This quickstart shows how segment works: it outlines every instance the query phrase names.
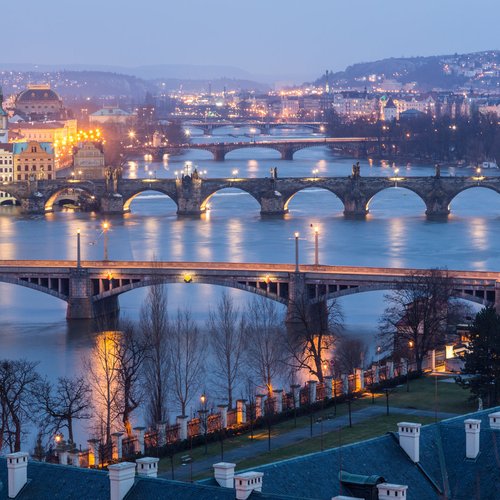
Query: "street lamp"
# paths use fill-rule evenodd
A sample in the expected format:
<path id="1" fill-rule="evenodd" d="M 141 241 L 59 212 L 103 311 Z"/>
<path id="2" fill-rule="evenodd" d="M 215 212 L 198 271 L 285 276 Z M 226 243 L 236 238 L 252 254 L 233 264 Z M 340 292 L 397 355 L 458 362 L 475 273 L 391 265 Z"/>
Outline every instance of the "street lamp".
<path id="1" fill-rule="evenodd" d="M 314 174 L 314 179 L 317 179 L 317 174 L 319 173 L 319 169 L 317 168 L 316 168 L 312 170 L 313 176 Z"/>
<path id="2" fill-rule="evenodd" d="M 317 268 L 319 265 L 319 228 L 318 226 L 314 226 L 314 231 L 315 251 L 315 260 L 314 264 Z"/>
<path id="3" fill-rule="evenodd" d="M 107 261 L 108 259 L 108 231 L 110 227 L 110 224 L 106 221 L 105 220 L 102 224 L 102 228 L 104 236 L 104 260 Z"/>
<path id="4" fill-rule="evenodd" d="M 203 426 L 204 436 L 205 452 L 205 456 L 208 452 L 207 447 L 207 415 L 208 411 L 206 407 L 206 399 L 207 401 L 205 394 L 203 393 L 200 398 L 200 400 L 202 407 L 199 411 L 200 417 L 201 422 Z"/>
<path id="5" fill-rule="evenodd" d="M 235 168 L 232 172 L 233 177 L 236 178 L 238 174 L 238 170 L 236 169 Z"/>
<path id="6" fill-rule="evenodd" d="M 80 228 L 78 228 L 77 231 L 77 268 L 80 269 L 81 267 L 81 248 L 80 241 L 81 233 Z"/>
<path id="7" fill-rule="evenodd" d="M 299 232 L 295 232 L 294 234 L 295 244 L 295 273 L 299 273 L 299 236 L 300 236 Z"/>
<path id="8" fill-rule="evenodd" d="M 410 350 L 413 349 L 414 345 L 414 341 L 410 340 L 408 343 L 409 350 L 408 355 L 408 357 L 406 361 L 407 381 L 406 379 L 407 391 L 408 392 L 410 391 L 409 380 L 409 362 Z"/>
<path id="9" fill-rule="evenodd" d="M 396 168 L 394 172 L 395 172 L 395 188 L 397 188 L 397 184 L 398 178 L 399 168 Z"/>

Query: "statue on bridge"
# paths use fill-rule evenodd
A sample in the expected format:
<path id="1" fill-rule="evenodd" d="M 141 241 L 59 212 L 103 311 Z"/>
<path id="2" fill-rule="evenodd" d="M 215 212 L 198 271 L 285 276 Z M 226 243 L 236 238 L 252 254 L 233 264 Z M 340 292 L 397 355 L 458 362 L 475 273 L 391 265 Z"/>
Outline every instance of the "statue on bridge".
<path id="1" fill-rule="evenodd" d="M 435 166 L 435 176 L 436 178 L 440 178 L 441 170 L 440 171 L 440 166 L 441 165 L 437 164 Z"/>
<path id="2" fill-rule="evenodd" d="M 358 179 L 360 176 L 360 166 L 359 161 L 354 165 L 352 167 L 352 173 L 351 178 L 354 179 Z"/>
<path id="3" fill-rule="evenodd" d="M 106 191 L 109 192 L 116 193 L 118 190 L 118 182 L 121 177 L 122 171 L 121 167 L 106 167 L 104 174 L 105 175 Z"/>

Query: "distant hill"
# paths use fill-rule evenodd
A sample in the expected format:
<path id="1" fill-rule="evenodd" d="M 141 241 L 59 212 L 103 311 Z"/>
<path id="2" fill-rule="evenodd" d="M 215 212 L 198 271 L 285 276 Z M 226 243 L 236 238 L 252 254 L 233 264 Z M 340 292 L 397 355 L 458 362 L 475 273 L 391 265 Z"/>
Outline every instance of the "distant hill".
<path id="1" fill-rule="evenodd" d="M 389 58 L 371 62 L 358 63 L 350 66 L 343 71 L 330 74 L 329 79 L 330 83 L 334 84 L 354 86 L 375 86 L 380 82 L 387 80 L 393 80 L 402 84 L 415 83 L 418 89 L 429 90 L 434 88 L 453 89 L 470 86 L 477 87 L 496 88 L 500 80 L 500 51 L 494 50 L 475 53 L 419 57 Z M 326 82 L 326 75 L 322 75 L 315 83 L 323 86 Z"/>

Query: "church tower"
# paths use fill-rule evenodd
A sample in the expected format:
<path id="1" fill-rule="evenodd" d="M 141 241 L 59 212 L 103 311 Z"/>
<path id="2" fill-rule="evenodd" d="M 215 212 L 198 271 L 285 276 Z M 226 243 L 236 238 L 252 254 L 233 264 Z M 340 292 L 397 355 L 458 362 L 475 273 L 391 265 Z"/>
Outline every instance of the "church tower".
<path id="1" fill-rule="evenodd" d="M 0 88 L 0 143 L 7 143 L 8 141 L 8 117 L 6 112 L 4 111 L 3 106 L 3 92 L 1 86 Z"/>

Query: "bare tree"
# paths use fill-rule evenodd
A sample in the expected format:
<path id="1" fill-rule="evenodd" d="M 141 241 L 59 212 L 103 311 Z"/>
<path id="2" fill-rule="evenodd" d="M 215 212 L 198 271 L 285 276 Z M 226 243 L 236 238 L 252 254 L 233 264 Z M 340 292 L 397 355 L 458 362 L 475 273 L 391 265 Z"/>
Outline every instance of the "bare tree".
<path id="1" fill-rule="evenodd" d="M 126 320 L 121 322 L 119 330 L 113 338 L 114 344 L 114 355 L 118 360 L 117 366 L 118 376 L 117 378 L 119 394 L 117 400 L 118 408 L 118 412 L 121 416 L 123 424 L 128 436 L 132 435 L 131 415 L 133 411 L 137 409 L 142 402 L 143 392 L 140 382 L 141 372 L 145 360 L 148 354 L 148 350 L 144 336 L 139 333 L 131 321 Z"/>
<path id="2" fill-rule="evenodd" d="M 220 380 L 225 392 L 229 408 L 232 408 L 233 399 L 233 395 L 235 388 L 236 380 L 240 371 L 241 360 L 244 344 L 244 327 L 243 317 L 235 306 L 233 301 L 227 293 L 223 293 L 215 311 L 210 310 L 207 328 L 212 352 L 216 362 L 213 372 L 218 379 Z"/>
<path id="3" fill-rule="evenodd" d="M 298 370 L 306 369 L 322 383 L 326 374 L 324 365 L 332 356 L 332 350 L 336 337 L 342 328 L 343 314 L 339 303 L 335 300 L 329 302 L 323 301 L 311 304 L 308 298 L 301 294 L 291 305 L 292 314 L 290 320 L 287 337 L 287 345 L 289 356 L 288 361 L 292 367 Z"/>
<path id="4" fill-rule="evenodd" d="M 269 396 L 273 396 L 273 379 L 284 371 L 284 332 L 283 321 L 275 303 L 267 299 L 260 297 L 254 299 L 250 304 L 247 311 L 245 320 L 246 344 L 245 357 L 250 370 L 258 377 L 259 381 L 266 389 Z"/>
<path id="5" fill-rule="evenodd" d="M 146 413 L 150 424 L 154 425 L 167 420 L 167 392 L 170 369 L 169 338 L 169 328 L 167 308 L 167 295 L 162 284 L 153 284 L 149 289 L 147 297 L 141 309 L 140 326 L 148 353 L 147 357 L 144 362 L 143 379 L 146 396 Z"/>
<path id="6" fill-rule="evenodd" d="M 2 413 L 0 420 L 1 426 L 0 431 L 0 450 L 7 445 L 11 452 L 17 452 L 21 450 L 21 444 L 24 424 L 34 417 L 33 410 L 34 399 L 33 394 L 36 385 L 40 379 L 39 375 L 36 370 L 37 363 L 28 361 L 23 359 L 17 360 L 7 360 L 5 359 L 0 361 L 0 409 Z"/>
<path id="7" fill-rule="evenodd" d="M 360 368 L 364 368 L 364 362 L 366 358 L 367 350 L 367 345 L 362 339 L 350 338 L 346 336 L 343 336 L 339 338 L 334 351 L 334 366 L 338 368 L 339 373 L 349 374 L 354 372 L 355 369 Z"/>
<path id="8" fill-rule="evenodd" d="M 103 332 L 96 337 L 94 347 L 89 357 L 84 360 L 84 364 L 88 382 L 92 391 L 92 399 L 94 403 L 94 408 L 97 419 L 97 425 L 100 430 L 101 437 L 105 439 L 105 444 L 110 444 L 113 426 L 119 415 L 118 411 L 119 383 L 119 361 L 116 355 L 116 332 Z"/>
<path id="9" fill-rule="evenodd" d="M 186 409 L 194 394 L 195 389 L 199 384 L 204 368 L 204 362 L 206 347 L 205 339 L 202 335 L 192 319 L 191 314 L 188 310 L 180 311 L 177 312 L 177 318 L 171 329 L 171 369 L 173 389 L 175 397 L 178 403 L 182 415 L 186 415 Z"/>
<path id="10" fill-rule="evenodd" d="M 43 416 L 43 427 L 52 433 L 56 433 L 65 428 L 67 429 L 69 442 L 74 443 L 73 424 L 74 420 L 81 419 L 89 419 L 91 415 L 90 411 L 91 403 L 90 399 L 91 393 L 90 387 L 83 377 L 68 378 L 66 377 L 59 377 L 55 386 L 47 380 L 40 381 L 36 386 L 36 399 L 40 412 Z"/>
<path id="11" fill-rule="evenodd" d="M 421 371 L 424 358 L 429 351 L 443 344 L 447 323 L 447 318 L 452 315 L 452 310 L 459 305 L 452 300 L 454 292 L 454 284 L 447 271 L 438 268 L 411 273 L 406 281 L 397 283 L 394 291 L 384 297 L 388 305 L 380 321 L 380 332 L 379 336 L 385 349 L 398 355 L 410 356 L 415 359 L 417 370 Z"/>

